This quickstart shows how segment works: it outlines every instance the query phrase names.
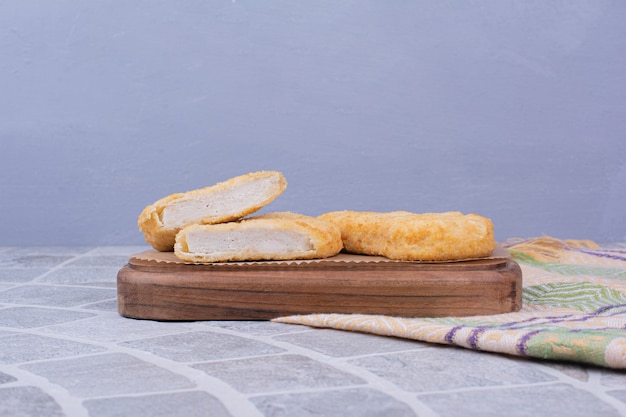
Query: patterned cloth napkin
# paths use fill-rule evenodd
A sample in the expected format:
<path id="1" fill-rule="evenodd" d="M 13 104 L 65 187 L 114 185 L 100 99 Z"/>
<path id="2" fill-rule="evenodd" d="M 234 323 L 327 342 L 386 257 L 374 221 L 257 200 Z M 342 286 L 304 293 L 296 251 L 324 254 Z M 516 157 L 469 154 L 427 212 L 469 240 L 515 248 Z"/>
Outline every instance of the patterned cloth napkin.
<path id="1" fill-rule="evenodd" d="M 626 249 L 602 248 L 590 241 L 564 241 L 548 237 L 510 241 L 503 244 L 523 270 L 523 307 L 519 312 L 485 316 L 433 318 L 406 318 L 374 315 L 322 314 L 283 317 L 273 320 L 279 322 L 363 332 L 458 346 L 479 351 L 486 351 L 535 358 L 572 361 L 612 368 L 626 368 Z"/>

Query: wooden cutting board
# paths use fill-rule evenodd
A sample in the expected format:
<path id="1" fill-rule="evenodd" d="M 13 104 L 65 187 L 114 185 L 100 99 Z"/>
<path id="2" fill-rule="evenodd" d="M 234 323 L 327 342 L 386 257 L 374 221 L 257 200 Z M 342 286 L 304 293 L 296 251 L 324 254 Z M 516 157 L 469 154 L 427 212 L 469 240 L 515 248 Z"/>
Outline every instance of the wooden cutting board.
<path id="1" fill-rule="evenodd" d="M 374 314 L 408 317 L 429 317 L 487 315 L 518 311 L 522 304 L 522 274 L 519 265 L 507 256 L 501 255 L 483 259 L 444 263 L 428 263 L 393 261 L 384 258 L 343 254 L 324 260 L 289 262 L 252 262 L 199 265 L 181 263 L 173 254 L 148 251 L 130 258 L 128 264 L 119 271 L 117 279 L 119 313 L 125 317 L 158 320 L 264 320 L 291 315 L 318 313 L 351 313 Z"/>

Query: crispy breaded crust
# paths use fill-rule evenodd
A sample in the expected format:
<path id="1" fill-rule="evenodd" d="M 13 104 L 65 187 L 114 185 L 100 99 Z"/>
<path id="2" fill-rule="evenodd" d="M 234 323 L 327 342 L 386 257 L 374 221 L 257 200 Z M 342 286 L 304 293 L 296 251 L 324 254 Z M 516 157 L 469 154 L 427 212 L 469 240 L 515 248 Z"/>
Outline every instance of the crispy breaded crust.
<path id="1" fill-rule="evenodd" d="M 175 236 L 183 227 L 193 223 L 204 224 L 212 224 L 236 220 L 255 212 L 271 202 L 285 190 L 287 183 L 282 173 L 273 171 L 260 171 L 232 178 L 211 186 L 182 193 L 171 194 L 146 207 L 138 217 L 138 227 L 144 234 L 145 240 L 155 249 L 161 251 L 172 251 L 175 243 Z"/>
<path id="2" fill-rule="evenodd" d="M 176 236 L 175 253 L 177 257 L 187 262 L 204 263 L 235 261 L 314 259 L 330 257 L 340 252 L 342 248 L 341 234 L 338 228 L 331 223 L 317 218 L 289 212 L 279 212 L 260 215 L 238 221 L 209 225 L 190 225 L 182 229 Z"/>
<path id="3" fill-rule="evenodd" d="M 496 245 L 492 220 L 476 214 L 464 214 L 457 212 L 433 213 L 418 214 L 402 211 L 381 213 L 373 212 L 338 211 L 322 214 L 319 218 L 330 222 L 338 226 L 341 232 L 344 249 L 349 252 L 359 254 L 384 256 L 391 259 L 417 261 L 447 261 L 490 256 Z"/>

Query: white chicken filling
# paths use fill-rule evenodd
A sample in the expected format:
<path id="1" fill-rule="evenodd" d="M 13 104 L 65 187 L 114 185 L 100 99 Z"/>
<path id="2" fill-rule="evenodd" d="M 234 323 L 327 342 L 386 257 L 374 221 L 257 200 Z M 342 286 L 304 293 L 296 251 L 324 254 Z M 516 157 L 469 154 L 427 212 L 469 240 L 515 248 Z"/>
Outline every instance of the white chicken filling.
<path id="1" fill-rule="evenodd" d="M 269 230 L 265 228 L 246 228 L 248 229 L 214 231 L 208 232 L 200 230 L 189 231 L 186 236 L 187 251 L 191 253 L 213 255 L 229 255 L 244 252 L 250 254 L 256 254 L 281 255 L 296 252 L 306 252 L 314 250 L 312 241 L 306 234 L 289 230 Z"/>
<path id="2" fill-rule="evenodd" d="M 189 224 L 213 217 L 222 217 L 226 214 L 233 215 L 238 214 L 252 205 L 264 203 L 279 186 L 279 177 L 269 177 L 239 184 L 221 191 L 194 198 L 183 198 L 174 201 L 167 205 L 160 215 L 161 221 L 166 228 L 181 228 Z"/>

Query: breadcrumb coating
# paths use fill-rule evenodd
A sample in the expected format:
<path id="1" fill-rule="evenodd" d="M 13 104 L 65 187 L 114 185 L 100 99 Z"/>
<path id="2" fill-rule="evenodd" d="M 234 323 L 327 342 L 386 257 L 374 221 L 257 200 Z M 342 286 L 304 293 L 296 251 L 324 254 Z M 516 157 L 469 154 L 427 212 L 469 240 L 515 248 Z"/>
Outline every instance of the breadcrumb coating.
<path id="1" fill-rule="evenodd" d="M 450 261 L 490 256 L 496 246 L 493 223 L 490 219 L 476 214 L 463 214 L 459 212 L 429 213 L 420 214 L 402 211 L 380 213 L 376 212 L 338 211 L 324 214 L 318 217 L 332 223 L 340 228 L 344 249 L 348 252 L 358 254 L 383 256 L 396 260 L 419 261 Z"/>

